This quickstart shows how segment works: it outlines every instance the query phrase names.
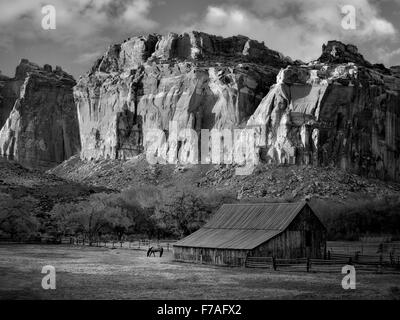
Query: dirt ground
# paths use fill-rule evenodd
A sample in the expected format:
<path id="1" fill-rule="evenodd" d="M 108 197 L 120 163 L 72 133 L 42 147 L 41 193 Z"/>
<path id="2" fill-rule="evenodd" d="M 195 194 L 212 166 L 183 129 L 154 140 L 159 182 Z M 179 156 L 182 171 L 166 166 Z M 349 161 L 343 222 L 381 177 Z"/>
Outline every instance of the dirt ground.
<path id="1" fill-rule="evenodd" d="M 344 275 L 340 273 L 311 273 L 291 271 L 216 267 L 174 262 L 170 251 L 161 258 L 147 258 L 144 251 L 121 249 L 114 249 L 53 245 L 0 245 L 0 299 L 390 299 L 399 298 L 400 275 L 390 274 L 375 274 L 357 273 L 355 290 L 344 290 L 340 284 Z M 44 265 L 53 265 L 56 271 L 56 290 L 42 290 L 41 282 L 44 275 L 41 271 Z"/>

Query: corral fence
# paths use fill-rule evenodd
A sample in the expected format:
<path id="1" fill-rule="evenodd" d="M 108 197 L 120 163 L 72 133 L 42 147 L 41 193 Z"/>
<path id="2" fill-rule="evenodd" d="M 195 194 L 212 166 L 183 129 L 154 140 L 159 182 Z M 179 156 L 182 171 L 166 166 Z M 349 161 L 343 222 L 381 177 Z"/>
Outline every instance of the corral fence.
<path id="1" fill-rule="evenodd" d="M 0 245 L 1 243 L 8 244 L 61 244 L 61 239 L 59 238 L 48 236 L 39 236 L 39 237 L 19 238 L 12 238 L 0 237 Z"/>
<path id="2" fill-rule="evenodd" d="M 250 268 L 261 268 L 277 270 L 292 271 L 317 272 L 341 272 L 343 266 L 348 265 L 353 265 L 357 271 L 374 272 L 378 273 L 389 272 L 400 272 L 400 265 L 396 264 L 389 264 L 373 261 L 367 263 L 359 261 L 353 261 L 350 259 L 333 259 L 329 260 L 325 259 L 311 259 L 307 258 L 289 259 L 280 259 L 272 257 L 248 257 L 245 263 L 245 267 Z"/>
<path id="3" fill-rule="evenodd" d="M 243 267 L 245 264 L 246 258 L 236 257 L 223 257 L 220 255 L 213 257 L 209 255 L 200 255 L 186 254 L 174 252 L 174 261 L 178 262 L 182 262 L 186 263 L 187 262 L 192 263 L 192 262 L 200 264 L 213 265 L 221 266 L 226 267 Z"/>
<path id="4" fill-rule="evenodd" d="M 59 244 L 77 246 L 84 246 L 101 247 L 115 249 L 147 250 L 151 246 L 162 246 L 164 250 L 171 251 L 174 243 L 178 240 L 167 240 L 145 239 L 137 239 L 125 240 L 121 241 L 109 239 L 97 239 L 90 241 L 84 237 L 63 237 L 59 238 L 51 237 L 34 237 L 36 238 L 18 240 L 9 238 L 1 238 L 0 243 L 15 244 Z"/>
<path id="5" fill-rule="evenodd" d="M 357 271 L 381 273 L 389 272 L 390 273 L 400 273 L 400 257 L 398 256 L 391 255 L 387 257 L 382 254 L 378 256 L 370 255 L 362 255 L 358 253 L 354 255 L 328 253 L 328 259 L 322 259 L 301 258 L 293 259 L 283 259 L 272 257 L 247 257 L 245 263 L 245 267 L 250 268 L 263 268 L 277 270 L 293 271 L 316 272 L 341 272 L 344 265 L 353 265 Z"/>
<path id="6" fill-rule="evenodd" d="M 247 257 L 244 267 L 253 268 L 267 268 L 277 270 L 287 270 L 313 272 L 311 271 L 322 272 L 341 272 L 343 265 L 354 265 L 357 271 L 375 272 L 379 273 L 386 272 L 400 272 L 400 241 L 385 242 L 373 241 L 359 241 L 355 242 L 337 241 L 327 241 L 327 252 L 324 259 L 310 259 L 306 258 L 290 259 L 281 259 L 273 257 Z"/>
<path id="7" fill-rule="evenodd" d="M 382 255 L 387 258 L 390 254 L 400 256 L 400 241 L 383 242 L 377 241 L 327 241 L 327 251 L 336 254 L 348 255 L 351 256 L 357 253 L 361 255 L 370 256 L 378 256 Z"/>
<path id="8" fill-rule="evenodd" d="M 105 240 L 99 239 L 89 242 L 88 239 L 82 238 L 72 238 L 68 238 L 62 239 L 61 244 L 67 244 L 84 246 L 101 247 L 115 249 L 119 248 L 120 249 L 145 250 L 152 246 L 156 247 L 161 246 L 167 251 L 172 251 L 173 244 L 178 240 L 163 240 L 149 239 L 125 240 L 121 241 L 115 240 Z"/>

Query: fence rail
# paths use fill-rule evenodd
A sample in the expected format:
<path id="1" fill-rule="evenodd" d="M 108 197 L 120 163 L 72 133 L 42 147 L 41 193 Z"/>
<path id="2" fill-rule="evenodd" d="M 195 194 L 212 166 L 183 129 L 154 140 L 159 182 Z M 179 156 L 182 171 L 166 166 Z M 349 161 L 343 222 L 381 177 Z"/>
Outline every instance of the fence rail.
<path id="1" fill-rule="evenodd" d="M 396 273 L 400 273 L 400 263 L 393 259 L 391 262 L 385 262 L 382 258 L 369 256 L 364 257 L 360 255 L 355 260 L 353 256 L 347 256 L 341 255 L 339 256 L 334 256 L 329 259 L 312 259 L 306 258 L 288 259 L 284 259 L 272 257 L 247 257 L 245 263 L 245 267 L 250 268 L 261 268 L 278 270 L 293 271 L 318 272 L 341 272 L 343 266 L 349 264 L 354 265 L 358 271 L 372 272 L 381 273 L 385 272 Z"/>
<path id="2" fill-rule="evenodd" d="M 173 244 L 178 240 L 159 240 L 141 239 L 129 241 L 105 240 L 100 239 L 89 242 L 89 240 L 82 237 L 64 237 L 60 238 L 46 237 L 39 237 L 34 239 L 22 240 L 18 241 L 14 239 L 6 238 L 1 238 L 0 243 L 15 244 L 57 244 L 79 246 L 84 246 L 101 247 L 114 249 L 118 248 L 122 249 L 143 250 L 147 250 L 151 246 L 156 246 L 161 245 L 166 251 L 171 251 Z"/>
<path id="3" fill-rule="evenodd" d="M 273 264 L 273 258 L 271 257 L 248 257 L 245 262 L 245 267 L 252 268 L 272 268 Z"/>

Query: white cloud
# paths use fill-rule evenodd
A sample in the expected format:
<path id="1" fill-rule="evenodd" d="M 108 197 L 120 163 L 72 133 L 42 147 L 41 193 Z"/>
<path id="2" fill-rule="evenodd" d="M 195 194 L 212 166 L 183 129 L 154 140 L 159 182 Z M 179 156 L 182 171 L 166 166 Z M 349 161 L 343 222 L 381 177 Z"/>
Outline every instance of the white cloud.
<path id="1" fill-rule="evenodd" d="M 373 18 L 369 23 L 367 28 L 366 29 L 366 33 L 368 34 L 385 35 L 391 35 L 395 34 L 395 30 L 393 25 L 389 22 L 383 19 Z"/>
<path id="2" fill-rule="evenodd" d="M 110 43 L 104 43 L 105 39 L 112 42 L 116 37 L 137 32 L 147 32 L 156 27 L 157 23 L 149 18 L 149 14 L 151 6 L 150 0 L 70 0 L 66 1 L 60 0 L 52 0 L 51 3 L 56 9 L 57 30 L 41 30 L 41 21 L 43 17 L 41 9 L 44 4 L 43 0 L 16 0 L 10 1 L 0 0 L 0 34 L 3 39 L 22 41 L 36 41 L 46 40 L 79 48 L 97 46 L 102 42 L 104 46 Z"/>
<path id="3" fill-rule="evenodd" d="M 388 66 L 399 65 L 400 65 L 400 48 L 394 50 L 386 47 L 382 47 L 377 49 L 377 52 L 379 56 L 381 61 Z"/>

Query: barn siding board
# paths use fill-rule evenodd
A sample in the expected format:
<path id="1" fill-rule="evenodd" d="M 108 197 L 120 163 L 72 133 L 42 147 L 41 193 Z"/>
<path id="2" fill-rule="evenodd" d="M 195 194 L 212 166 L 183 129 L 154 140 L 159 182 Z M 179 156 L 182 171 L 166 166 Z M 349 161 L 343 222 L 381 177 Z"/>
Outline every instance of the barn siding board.
<path id="1" fill-rule="evenodd" d="M 219 265 L 243 266 L 247 256 L 257 256 L 282 258 L 286 259 L 307 257 L 314 258 L 322 258 L 326 252 L 326 229 L 308 205 L 304 203 L 276 204 L 223 205 L 214 217 L 202 228 L 174 245 L 174 257 L 178 260 Z M 311 246 L 306 247 L 306 239 L 308 231 L 311 239 Z"/>

